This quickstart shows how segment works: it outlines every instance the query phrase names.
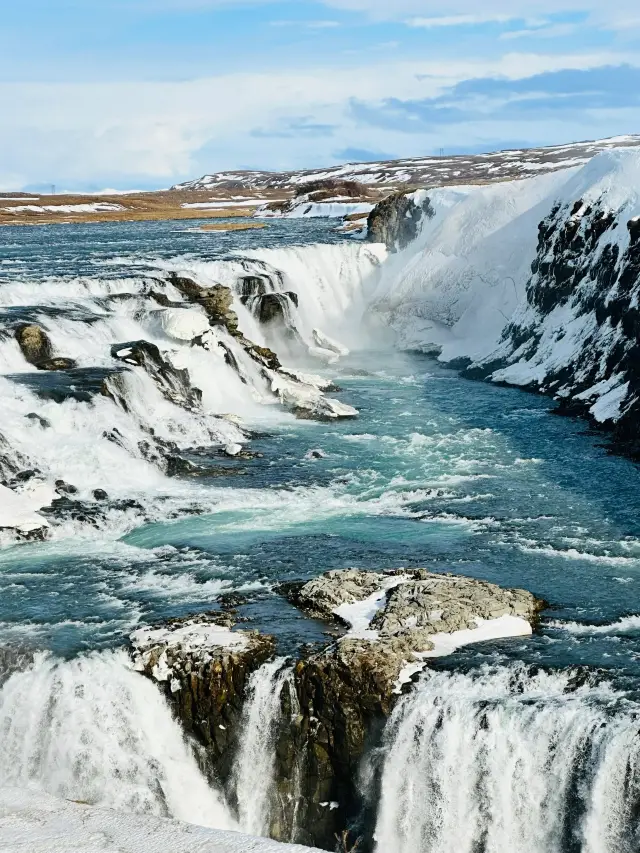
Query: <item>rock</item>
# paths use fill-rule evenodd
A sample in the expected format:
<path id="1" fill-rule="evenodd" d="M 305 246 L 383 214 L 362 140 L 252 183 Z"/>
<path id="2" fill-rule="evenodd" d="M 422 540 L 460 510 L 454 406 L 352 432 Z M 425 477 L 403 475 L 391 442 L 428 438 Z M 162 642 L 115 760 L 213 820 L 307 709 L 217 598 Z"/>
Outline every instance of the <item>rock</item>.
<path id="1" fill-rule="evenodd" d="M 108 495 L 106 491 L 102 489 L 95 489 L 92 493 L 95 500 L 100 502 L 108 500 Z"/>
<path id="2" fill-rule="evenodd" d="M 38 370 L 53 371 L 65 371 L 73 369 L 77 367 L 77 362 L 72 359 L 60 357 L 54 357 L 40 362 L 36 365 Z"/>
<path id="3" fill-rule="evenodd" d="M 350 350 L 342 344 L 326 335 L 320 330 L 316 328 L 312 331 L 313 338 L 318 347 L 329 351 L 341 356 L 349 355 Z"/>
<path id="4" fill-rule="evenodd" d="M 36 413 L 28 413 L 25 417 L 29 420 L 33 422 L 38 424 L 42 429 L 47 429 L 52 427 L 51 423 L 48 419 L 41 416 Z"/>
<path id="5" fill-rule="evenodd" d="M 422 220 L 424 216 L 432 218 L 435 214 L 429 199 L 422 191 L 411 193 L 397 193 L 390 196 L 376 205 L 369 215 L 368 220 L 368 242 L 384 243 L 390 252 L 396 252 L 405 248 L 417 237 Z"/>
<path id="6" fill-rule="evenodd" d="M 55 481 L 55 488 L 56 492 L 60 495 L 69 495 L 78 493 L 78 489 L 73 485 L 67 483 L 63 480 L 60 479 Z"/>
<path id="7" fill-rule="evenodd" d="M 172 308 L 161 313 L 161 321 L 163 330 L 168 336 L 177 340 L 187 341 L 191 341 L 209 330 L 210 324 L 206 316 L 196 309 L 182 308 Z"/>
<path id="8" fill-rule="evenodd" d="M 189 374 L 186 369 L 177 369 L 161 354 L 157 346 L 142 340 L 120 344 L 116 344 L 111 347 L 112 357 L 127 364 L 142 367 L 153 380 L 165 398 L 185 409 L 196 410 L 200 408 L 202 393 L 199 389 L 191 385 Z M 112 377 L 104 387 L 103 393 L 107 392 L 116 402 L 126 407 L 126 388 L 119 387 L 122 383 Z"/>
<path id="9" fill-rule="evenodd" d="M 430 651 L 434 635 L 443 629 L 457 630 L 468 625 L 475 627 L 474 615 L 492 618 L 508 613 L 534 622 L 544 603 L 526 591 L 502 589 L 496 585 L 457 576 L 434 574 L 424 570 L 399 571 L 383 574 L 352 569 L 330 572 L 303 585 L 290 584 L 280 590 L 296 605 L 312 616 L 353 624 L 362 615 L 372 630 L 356 637 L 352 631 L 336 643 L 297 662 L 292 676 L 298 713 L 290 724 L 292 710 L 285 706 L 276 754 L 279 801 L 292 804 L 297 813 L 296 825 L 306 827 L 299 840 L 332 850 L 335 835 L 353 822 L 363 808 L 359 786 L 359 770 L 365 750 L 374 748 L 385 722 L 399 698 L 398 682 L 403 670 L 419 651 Z M 291 827 L 293 814 L 285 809 L 284 827 Z M 337 809 L 327 810 L 322 803 L 337 802 Z"/>
<path id="10" fill-rule="evenodd" d="M 36 325 L 22 325 L 16 330 L 15 337 L 27 362 L 35 366 L 42 362 L 45 362 L 51 359 L 53 355 L 53 348 L 50 339 L 44 330 Z"/>
<path id="11" fill-rule="evenodd" d="M 63 371 L 75 368 L 77 364 L 72 358 L 54 357 L 52 344 L 46 332 L 40 327 L 34 324 L 19 326 L 15 333 L 15 337 L 26 360 L 39 370 L 48 371 Z"/>
<path id="12" fill-rule="evenodd" d="M 321 449 L 312 449 L 306 453 L 304 458 L 307 460 L 316 460 L 326 458 L 327 454 Z"/>
<path id="13" fill-rule="evenodd" d="M 237 288 L 242 302 L 246 303 L 250 298 L 267 293 L 267 283 L 264 278 L 257 276 L 246 276 L 238 279 Z"/>
<path id="14" fill-rule="evenodd" d="M 194 737 L 205 747 L 208 773 L 222 785 L 230 780 L 247 684 L 252 672 L 273 655 L 276 645 L 272 637 L 244 631 L 230 631 L 235 622 L 227 613 L 209 613 L 189 618 L 172 620 L 158 627 L 141 629 L 131 634 L 132 654 L 135 668 L 160 685 L 188 734 Z"/>
<path id="15" fill-rule="evenodd" d="M 7 531 L 18 539 L 39 541 L 47 538 L 49 526 L 47 522 L 37 511 L 42 506 L 36 495 L 27 492 L 23 493 L 18 493 L 0 484 L 0 531 Z"/>

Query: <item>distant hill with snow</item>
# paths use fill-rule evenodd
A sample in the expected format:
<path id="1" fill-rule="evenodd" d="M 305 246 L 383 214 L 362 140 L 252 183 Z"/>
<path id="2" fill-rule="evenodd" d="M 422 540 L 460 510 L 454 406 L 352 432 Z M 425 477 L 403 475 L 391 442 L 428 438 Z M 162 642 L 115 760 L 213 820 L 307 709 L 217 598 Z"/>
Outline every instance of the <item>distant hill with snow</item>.
<path id="1" fill-rule="evenodd" d="M 279 190 L 294 191 L 306 182 L 324 180 L 352 180 L 381 189 L 399 189 L 409 186 L 431 187 L 475 183 L 490 183 L 534 176 L 543 173 L 585 164 L 598 153 L 609 148 L 640 147 L 640 135 L 627 135 L 596 141 L 574 143 L 552 147 L 508 150 L 485 154 L 414 158 L 367 163 L 354 163 L 322 169 L 282 172 L 252 171 L 228 171 L 206 175 L 197 180 L 182 183 L 171 188 L 178 191 L 203 190 Z"/>

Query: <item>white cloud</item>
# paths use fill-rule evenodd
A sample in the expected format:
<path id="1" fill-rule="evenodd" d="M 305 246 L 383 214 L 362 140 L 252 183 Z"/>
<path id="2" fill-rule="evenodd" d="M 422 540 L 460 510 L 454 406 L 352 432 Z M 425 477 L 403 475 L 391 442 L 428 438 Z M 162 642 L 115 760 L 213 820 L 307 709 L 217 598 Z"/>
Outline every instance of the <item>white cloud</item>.
<path id="1" fill-rule="evenodd" d="M 454 18 L 462 16 L 486 21 L 498 18 L 519 19 L 528 19 L 533 16 L 555 15 L 567 12 L 587 13 L 596 21 L 603 23 L 626 16 L 637 16 L 637 0 L 615 0 L 615 9 L 600 0 L 483 0 L 480 14 L 478 0 L 448 0 L 446 7 L 447 17 Z M 394 0 L 393 4 L 387 0 L 322 0 L 326 5 L 345 10 L 364 12 L 377 19 L 401 19 L 413 15 L 427 19 L 436 19 L 442 17 L 443 7 L 441 0 Z"/>
<path id="2" fill-rule="evenodd" d="M 430 28 L 452 27 L 490 23 L 508 23 L 514 20 L 520 20 L 511 16 L 503 15 L 472 15 L 461 15 L 437 17 L 417 17 L 409 19 L 406 23 L 411 27 L 432 29 Z"/>
<path id="3" fill-rule="evenodd" d="M 414 99 L 434 97 L 462 80 L 496 75 L 512 79 L 568 68 L 583 69 L 624 61 L 634 64 L 634 56 L 617 56 L 608 52 L 563 56 L 516 52 L 489 59 L 369 62 L 358 67 L 306 68 L 300 71 L 230 74 L 187 82 L 67 83 L 20 84 L 0 83 L 0 113 L 5 117 L 0 143 L 3 188 L 35 182 L 72 186 L 89 183 L 118 184 L 146 181 L 164 185 L 206 171 L 252 165 L 279 169 L 331 162 L 335 151 L 349 146 L 409 154 L 460 143 L 460 128 L 438 130 L 438 136 L 410 137 L 394 130 L 364 129 L 350 116 L 350 98 L 377 103 L 387 98 Z M 335 133 L 316 138 L 293 133 L 290 139 L 251 136 L 256 128 L 282 127 L 302 116 L 312 116 L 314 123 L 336 127 Z M 541 126 L 503 128 L 490 121 L 464 130 L 465 144 L 497 136 L 508 139 L 529 133 L 535 141 L 542 132 Z M 593 130 L 577 129 L 580 136 L 592 136 L 598 131 L 596 117 L 588 115 Z M 574 131 L 566 126 L 552 138 L 570 139 Z"/>

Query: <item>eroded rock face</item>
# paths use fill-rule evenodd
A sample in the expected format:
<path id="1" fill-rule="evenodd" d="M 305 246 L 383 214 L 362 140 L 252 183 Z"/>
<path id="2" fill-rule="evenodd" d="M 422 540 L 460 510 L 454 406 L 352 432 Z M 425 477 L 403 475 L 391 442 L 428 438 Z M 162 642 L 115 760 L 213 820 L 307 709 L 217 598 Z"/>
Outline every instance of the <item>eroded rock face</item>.
<path id="1" fill-rule="evenodd" d="M 283 591 L 291 601 L 312 616 L 355 626 L 341 639 L 321 652 L 296 662 L 292 678 L 299 712 L 292 715 L 288 696 L 283 694 L 283 724 L 277 754 L 277 774 L 280 802 L 292 804 L 274 823 L 274 831 L 283 825 L 286 831 L 276 837 L 289 841 L 295 806 L 297 827 L 304 827 L 294 839 L 332 850 L 335 836 L 351 825 L 362 809 L 358 786 L 358 768 L 365 752 L 376 745 L 383 727 L 401 694 L 403 672 L 423 654 L 433 651 L 436 636 L 479 627 L 477 620 L 491 620 L 510 615 L 533 625 L 545 603 L 526 591 L 502 588 L 486 582 L 460 576 L 436 574 L 423 570 L 399 571 L 383 574 L 352 569 L 329 572 L 299 587 L 290 586 Z M 327 803 L 336 803 L 336 808 L 326 808 Z"/>
<path id="2" fill-rule="evenodd" d="M 432 218 L 435 214 L 428 197 L 419 192 L 414 193 L 401 193 L 393 194 L 375 206 L 369 215 L 368 222 L 368 241 L 385 244 L 389 252 L 396 252 L 405 248 L 417 237 L 423 217 Z"/>
<path id="3" fill-rule="evenodd" d="M 213 779 L 224 786 L 229 780 L 235 753 L 247 683 L 250 675 L 274 654 L 275 646 L 273 638 L 252 632 L 232 631 L 233 620 L 228 614 L 212 613 L 185 619 L 172 620 L 159 627 L 142 629 L 131 635 L 132 653 L 135 668 L 160 686 L 188 734 L 193 736 L 205 748 L 207 769 Z"/>
<path id="4" fill-rule="evenodd" d="M 174 367 L 162 355 L 157 346 L 146 341 L 137 341 L 113 345 L 111 349 L 112 357 L 127 364 L 142 367 L 151 377 L 165 398 L 182 407 L 191 410 L 199 409 L 202 396 L 201 390 L 191 385 L 189 374 L 187 370 L 180 370 Z M 111 396 L 115 396 L 117 389 L 117 381 L 110 386 Z"/>
<path id="5" fill-rule="evenodd" d="M 19 327 L 15 332 L 16 339 L 27 362 L 35 366 L 52 358 L 53 354 L 53 348 L 50 340 L 45 331 L 36 325 L 25 325 Z"/>

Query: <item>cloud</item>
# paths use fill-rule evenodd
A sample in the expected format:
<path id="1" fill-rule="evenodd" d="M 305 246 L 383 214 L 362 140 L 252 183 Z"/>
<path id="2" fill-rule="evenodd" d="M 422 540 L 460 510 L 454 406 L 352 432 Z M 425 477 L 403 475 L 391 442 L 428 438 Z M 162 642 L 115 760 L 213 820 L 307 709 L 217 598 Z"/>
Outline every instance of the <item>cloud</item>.
<path id="1" fill-rule="evenodd" d="M 478 12 L 478 0 L 448 0 L 446 7 L 446 17 L 452 19 L 463 17 L 479 19 L 486 21 L 501 19 L 528 19 L 532 17 L 554 15 L 571 12 L 583 13 L 600 23 L 605 23 L 628 17 L 637 17 L 637 0 L 615 0 L 615 9 L 599 0 L 485 0 L 481 5 L 482 12 Z M 366 13 L 374 18 L 385 20 L 401 20 L 413 15 L 428 20 L 442 18 L 443 8 L 441 0 L 394 0 L 393 4 L 385 0 L 323 0 L 325 5 L 339 9 Z"/>
<path id="2" fill-rule="evenodd" d="M 442 95 L 430 98 L 405 100 L 390 98 L 381 103 L 368 103 L 353 99 L 350 105 L 351 115 L 359 123 L 411 133 L 419 133 L 441 126 L 467 124 L 474 121 L 516 122 L 562 118 L 568 120 L 596 111 L 628 110 L 633 112 L 636 119 L 640 117 L 640 68 L 628 66 L 605 67 L 588 70 L 566 70 L 540 74 L 512 80 L 489 77 L 461 82 Z"/>
<path id="3" fill-rule="evenodd" d="M 417 28 L 424 28 L 429 29 L 436 28 L 466 26 L 475 26 L 488 23 L 507 23 L 522 19 L 507 15 L 467 14 L 465 15 L 460 15 L 441 17 L 418 17 L 412 18 L 406 21 L 409 26 Z M 528 21 L 525 21 L 529 26 Z M 543 18 L 542 23 L 545 22 Z"/>
<path id="4" fill-rule="evenodd" d="M 537 98 L 531 86 L 558 93 L 563 88 L 583 105 L 591 104 L 584 93 L 586 85 L 599 86 L 599 104 L 624 110 L 625 79 L 640 91 L 637 79 L 602 71 L 599 84 L 595 74 L 588 78 L 552 76 L 557 72 L 588 70 L 615 63 L 615 56 L 606 52 L 560 56 L 531 53 L 513 53 L 487 59 L 432 59 L 367 62 L 343 68 L 307 65 L 304 70 L 235 73 L 182 82 L 46 83 L 0 83 L 0 112 L 5 118 L 0 139 L 0 159 L 6 187 L 41 182 L 71 188 L 86 185 L 167 185 L 205 172 L 245 166 L 281 169 L 330 164 L 349 157 L 344 152 L 364 149 L 377 159 L 383 150 L 406 156 L 456 144 L 480 145 L 483 139 L 513 138 L 513 118 L 508 125 L 505 103 Z M 560 109 L 544 108 L 553 125 L 518 124 L 518 134 L 536 141 L 569 141 L 589 121 L 593 129 L 586 133 L 619 132 L 616 116 L 607 124 L 599 124 L 592 114 L 580 117 L 573 106 L 569 123 Z M 529 113 L 522 107 L 517 121 L 525 122 Z"/>

